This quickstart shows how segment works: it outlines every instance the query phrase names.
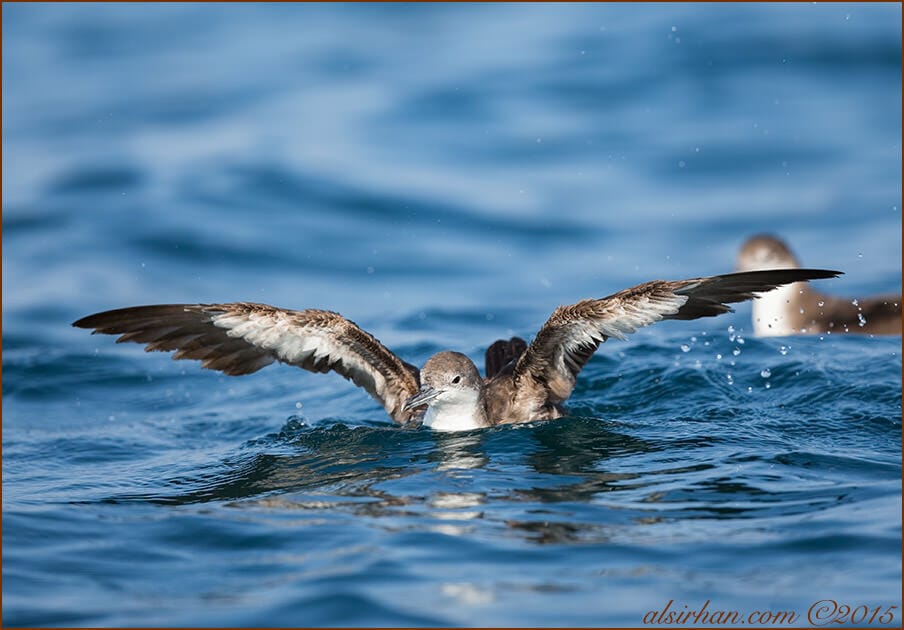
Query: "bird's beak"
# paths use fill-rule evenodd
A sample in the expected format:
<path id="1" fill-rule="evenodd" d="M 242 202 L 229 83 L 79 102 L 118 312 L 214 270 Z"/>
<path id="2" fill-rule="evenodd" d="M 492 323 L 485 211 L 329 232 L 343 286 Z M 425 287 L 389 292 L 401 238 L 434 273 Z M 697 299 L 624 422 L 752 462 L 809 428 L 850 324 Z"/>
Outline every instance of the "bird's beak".
<path id="1" fill-rule="evenodd" d="M 407 411 L 425 404 L 435 398 L 442 393 L 442 390 L 438 390 L 424 384 L 420 389 L 418 393 L 408 399 L 403 406 L 403 410 Z"/>

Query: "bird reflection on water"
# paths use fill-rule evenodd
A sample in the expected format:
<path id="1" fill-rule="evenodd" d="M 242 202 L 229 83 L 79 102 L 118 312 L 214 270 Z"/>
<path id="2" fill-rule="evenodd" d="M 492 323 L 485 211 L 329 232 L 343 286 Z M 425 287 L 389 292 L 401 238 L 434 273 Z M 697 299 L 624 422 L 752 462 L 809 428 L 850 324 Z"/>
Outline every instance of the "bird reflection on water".
<path id="1" fill-rule="evenodd" d="M 373 526 L 467 536 L 470 521 L 489 519 L 523 540 L 539 544 L 608 539 L 607 526 L 593 523 L 567 522 L 557 504 L 591 502 L 603 494 L 641 488 L 648 482 L 641 473 L 612 471 L 606 465 L 628 456 L 656 452 L 662 447 L 618 431 L 612 423 L 596 419 L 571 417 L 551 422 L 458 433 L 441 433 L 385 427 L 350 427 L 343 424 L 311 427 L 292 417 L 279 432 L 247 442 L 239 453 L 209 466 L 208 474 L 160 482 L 161 492 L 112 496 L 107 502 L 141 502 L 172 505 L 195 505 L 218 501 L 235 508 L 281 508 L 330 515 L 337 513 L 375 519 Z M 508 503 L 514 507 L 510 516 L 505 509 L 488 518 L 482 505 Z M 437 489 L 428 495 L 409 490 L 427 485 Z M 475 483 L 474 471 L 480 469 L 482 481 Z"/>

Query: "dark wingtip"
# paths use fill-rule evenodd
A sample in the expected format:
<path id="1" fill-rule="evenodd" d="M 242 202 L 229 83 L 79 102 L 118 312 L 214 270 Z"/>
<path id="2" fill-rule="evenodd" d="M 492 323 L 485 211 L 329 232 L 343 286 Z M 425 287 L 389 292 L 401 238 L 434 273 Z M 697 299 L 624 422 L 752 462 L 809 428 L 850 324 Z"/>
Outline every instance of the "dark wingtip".
<path id="1" fill-rule="evenodd" d="M 763 270 L 762 273 L 766 273 L 785 272 L 791 275 L 805 279 L 824 279 L 837 277 L 844 274 L 844 272 L 836 270 L 817 269 L 807 268 L 793 268 L 787 269 Z"/>
<path id="2" fill-rule="evenodd" d="M 818 279 L 838 277 L 845 274 L 844 272 L 836 270 L 810 269 L 801 269 L 801 271 L 805 271 L 813 274 L 812 279 Z"/>
<path id="3" fill-rule="evenodd" d="M 126 309 L 120 309 L 113 311 L 107 311 L 95 313 L 81 318 L 71 324 L 73 327 L 87 329 L 97 329 L 102 326 L 111 319 L 110 316 Z"/>
<path id="4" fill-rule="evenodd" d="M 88 329 L 94 329 L 99 332 L 109 333 L 118 332 L 117 328 L 135 323 L 139 320 L 143 320 L 151 318 L 167 317 L 182 313 L 188 305 L 184 304 L 163 304 L 128 307 L 99 312 L 88 315 L 72 323 L 73 327 Z"/>
<path id="5" fill-rule="evenodd" d="M 801 281 L 834 278 L 843 275 L 845 272 L 834 270 L 803 268 L 784 268 L 780 269 L 769 269 L 750 271 L 744 271 L 727 274 L 718 277 L 729 279 L 730 278 L 769 279 L 774 279 L 783 284 L 785 283 Z"/>
<path id="6" fill-rule="evenodd" d="M 74 321 L 71 325 L 72 327 L 81 328 L 94 328 L 91 322 L 95 315 L 89 315 Z"/>

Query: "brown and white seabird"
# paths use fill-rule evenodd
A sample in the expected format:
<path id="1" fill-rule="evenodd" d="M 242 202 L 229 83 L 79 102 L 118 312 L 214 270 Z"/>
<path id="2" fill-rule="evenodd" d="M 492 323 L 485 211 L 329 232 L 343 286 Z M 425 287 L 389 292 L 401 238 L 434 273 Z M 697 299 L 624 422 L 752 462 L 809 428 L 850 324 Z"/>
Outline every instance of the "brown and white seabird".
<path id="1" fill-rule="evenodd" d="M 446 351 L 431 356 L 420 371 L 391 352 L 380 341 L 337 313 L 312 309 L 296 311 L 256 303 L 180 304 L 130 307 L 98 313 L 78 320 L 73 325 L 100 333 L 121 335 L 116 341 L 146 343 L 146 350 L 175 351 L 174 359 L 199 359 L 204 367 L 232 375 L 250 374 L 277 360 L 314 372 L 334 371 L 368 391 L 400 425 L 419 422 L 436 430 L 454 431 L 562 417 L 579 373 L 601 343 L 612 337 L 622 339 L 639 328 L 666 319 L 689 320 L 731 312 L 729 304 L 744 301 L 788 283 L 839 276 L 840 271 L 791 269 L 736 273 L 677 281 L 650 281 L 600 299 L 589 299 L 556 309 L 529 345 L 519 338 L 497 341 L 486 352 L 486 377 L 482 378 L 473 362 L 462 353 Z"/>
<path id="2" fill-rule="evenodd" d="M 862 298 L 841 298 L 818 293 L 805 283 L 792 283 L 762 296 L 753 302 L 753 317 L 754 333 L 758 336 L 780 336 L 800 334 L 849 333 L 892 335 L 902 335 L 901 294 Z M 775 236 L 763 234 L 750 237 L 740 249 L 737 260 L 738 271 L 751 271 L 765 269 L 791 269 L 800 267 L 799 262 L 785 242 Z"/>

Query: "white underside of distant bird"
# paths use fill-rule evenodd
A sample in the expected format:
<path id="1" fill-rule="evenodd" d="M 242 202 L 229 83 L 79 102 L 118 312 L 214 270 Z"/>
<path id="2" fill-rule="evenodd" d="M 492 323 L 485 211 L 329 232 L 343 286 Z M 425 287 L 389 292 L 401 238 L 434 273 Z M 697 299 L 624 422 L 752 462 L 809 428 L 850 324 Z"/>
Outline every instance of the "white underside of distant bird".
<path id="1" fill-rule="evenodd" d="M 174 359 L 199 359 L 204 367 L 232 375 L 249 374 L 277 361 L 315 372 L 334 371 L 367 391 L 399 425 L 421 424 L 439 431 L 461 431 L 498 425 L 560 418 L 565 412 L 564 404 L 573 391 L 578 374 L 602 342 L 611 337 L 623 339 L 637 329 L 665 319 L 697 319 L 731 311 L 729 304 L 747 300 L 786 284 L 840 275 L 837 271 L 803 269 L 756 271 L 674 281 L 651 281 L 599 299 L 590 299 L 557 308 L 529 344 L 518 338 L 497 341 L 487 350 L 485 376 L 481 376 L 473 362 L 461 353 L 446 351 L 433 355 L 420 370 L 400 359 L 377 339 L 337 313 L 315 309 L 291 310 L 256 303 L 178 304 L 133 307 L 97 313 L 79 320 L 72 325 L 107 334 L 119 334 L 118 342 L 129 341 L 146 344 L 146 350 L 175 351 Z"/>
<path id="2" fill-rule="evenodd" d="M 852 298 L 842 298 L 818 293 L 805 282 L 795 282 L 761 295 L 752 305 L 754 332 L 757 336 L 784 336 L 798 334 L 840 334 L 853 333 L 873 335 L 900 335 L 902 331 L 902 300 L 900 294 Z M 757 235 L 748 239 L 740 249 L 737 260 L 737 267 L 740 272 L 769 269 L 793 269 L 801 267 L 799 262 L 785 242 L 773 235 Z"/>
<path id="3" fill-rule="evenodd" d="M 799 291 L 796 282 L 788 285 L 781 286 L 774 290 L 760 295 L 755 302 L 755 309 L 753 317 L 754 332 L 755 336 L 787 336 L 806 332 L 806 330 L 794 330 L 792 324 L 791 309 L 794 308 L 795 298 Z"/>

